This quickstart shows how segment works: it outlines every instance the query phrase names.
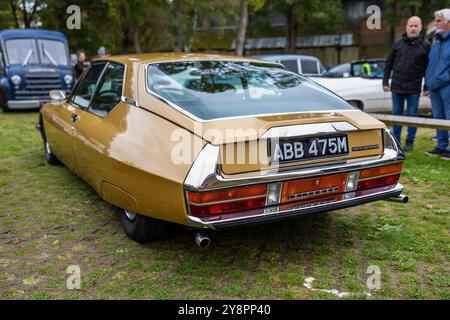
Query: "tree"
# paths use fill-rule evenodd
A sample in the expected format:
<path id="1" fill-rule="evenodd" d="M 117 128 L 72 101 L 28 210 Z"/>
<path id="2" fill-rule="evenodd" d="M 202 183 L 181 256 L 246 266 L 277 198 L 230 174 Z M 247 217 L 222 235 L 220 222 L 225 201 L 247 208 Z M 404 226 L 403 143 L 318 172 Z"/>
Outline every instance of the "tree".
<path id="1" fill-rule="evenodd" d="M 256 12 L 260 10 L 265 4 L 267 0 L 240 0 L 239 3 L 240 12 L 239 15 L 239 22 L 237 31 L 236 44 L 235 55 L 242 56 L 244 52 L 245 41 L 246 39 L 247 28 L 249 17 L 249 5 L 252 12 Z"/>
<path id="2" fill-rule="evenodd" d="M 428 0 L 385 0 L 385 7 L 386 5 L 385 15 L 386 19 L 390 25 L 390 37 L 391 45 L 395 40 L 395 28 L 400 23 L 401 19 L 405 19 L 411 16 L 418 15 L 422 20 L 425 27 L 427 22 L 434 18 L 433 13 L 439 9 L 446 8 L 450 6 L 450 0 L 438 0 L 434 1 Z"/>
<path id="3" fill-rule="evenodd" d="M 44 3 L 44 0 L 9 0 L 9 4 L 14 21 L 15 28 L 20 28 L 21 24 L 25 28 L 30 28 L 34 22 L 38 19 L 37 11 L 41 9 Z"/>

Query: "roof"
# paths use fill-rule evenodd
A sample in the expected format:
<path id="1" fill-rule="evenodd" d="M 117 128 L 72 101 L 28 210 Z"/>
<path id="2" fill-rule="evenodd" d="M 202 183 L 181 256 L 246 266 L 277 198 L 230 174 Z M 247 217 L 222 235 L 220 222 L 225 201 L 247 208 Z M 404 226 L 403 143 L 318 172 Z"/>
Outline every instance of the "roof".
<path id="1" fill-rule="evenodd" d="M 299 48 L 332 47 L 337 45 L 344 46 L 351 46 L 355 44 L 353 38 L 353 34 L 350 33 L 346 34 L 336 34 L 326 35 L 306 36 L 296 37 L 296 47 Z M 245 50 L 266 49 L 277 49 L 284 48 L 286 44 L 286 37 L 272 37 L 270 38 L 247 38 L 245 44 Z M 232 49 L 236 48 L 236 40 L 234 40 L 232 44 Z"/>
<path id="2" fill-rule="evenodd" d="M 210 60 L 214 61 L 219 60 L 251 61 L 258 62 L 268 62 L 263 60 L 259 59 L 236 56 L 226 55 L 209 54 L 187 53 L 178 53 L 172 52 L 170 53 L 154 53 L 134 54 L 111 56 L 95 59 L 98 60 L 108 60 L 126 64 L 133 63 L 145 64 L 150 63 L 164 62 L 181 61 L 204 60 Z"/>
<path id="3" fill-rule="evenodd" d="M 5 40 L 17 38 L 42 38 L 55 39 L 64 41 L 68 41 L 66 37 L 63 33 L 56 31 L 47 30 L 41 29 L 6 29 L 1 31 L 0 32 L 0 38 L 3 38 Z"/>

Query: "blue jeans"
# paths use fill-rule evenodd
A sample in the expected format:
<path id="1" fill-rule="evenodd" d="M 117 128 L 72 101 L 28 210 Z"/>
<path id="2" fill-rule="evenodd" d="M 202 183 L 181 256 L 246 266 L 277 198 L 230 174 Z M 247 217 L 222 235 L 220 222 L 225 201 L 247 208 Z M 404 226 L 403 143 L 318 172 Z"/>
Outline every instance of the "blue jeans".
<path id="1" fill-rule="evenodd" d="M 418 116 L 418 110 L 420 94 L 401 94 L 393 92 L 392 93 L 393 111 L 393 115 L 400 115 L 400 116 L 404 115 L 404 105 L 406 99 L 407 105 L 407 115 L 415 117 Z M 417 130 L 417 127 L 408 127 L 407 137 L 407 141 L 414 142 Z M 398 125 L 393 125 L 393 134 L 396 139 L 401 143 L 401 138 L 402 126 Z"/>
<path id="2" fill-rule="evenodd" d="M 430 95 L 432 107 L 433 118 L 438 119 L 445 119 L 450 120 L 450 84 L 444 87 L 437 90 L 430 90 Z M 447 150 L 449 145 L 448 138 L 449 138 L 449 134 L 447 130 L 437 130 L 437 148 L 443 150 Z"/>

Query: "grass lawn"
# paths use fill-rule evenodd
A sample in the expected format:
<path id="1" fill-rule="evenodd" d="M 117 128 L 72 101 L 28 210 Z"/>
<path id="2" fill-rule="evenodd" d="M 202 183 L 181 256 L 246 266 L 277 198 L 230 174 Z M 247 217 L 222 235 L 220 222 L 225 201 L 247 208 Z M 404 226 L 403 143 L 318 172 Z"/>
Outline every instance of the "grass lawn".
<path id="1" fill-rule="evenodd" d="M 192 232 L 181 228 L 168 240 L 144 245 L 136 244 L 124 234 L 111 206 L 101 200 L 90 187 L 63 166 L 51 166 L 45 163 L 40 135 L 34 127 L 38 117 L 36 112 L 0 114 L 0 298 L 9 299 L 229 299 L 342 299 L 330 293 L 310 290 L 303 285 L 306 277 L 314 277 L 313 289 L 333 289 L 352 293 L 346 299 L 360 298 L 377 299 L 450 299 L 450 200 L 450 161 L 424 156 L 424 151 L 434 147 L 433 130 L 419 129 L 415 152 L 410 153 L 401 180 L 411 201 L 406 205 L 382 202 L 271 224 L 220 232 L 214 235 L 212 246 L 206 250 L 201 250 L 194 244 Z M 366 296 L 367 267 L 377 265 L 381 271 L 381 289 L 371 291 L 370 297 Z M 78 265 L 81 270 L 81 290 L 71 290 L 66 288 L 67 270 L 68 265 Z"/>

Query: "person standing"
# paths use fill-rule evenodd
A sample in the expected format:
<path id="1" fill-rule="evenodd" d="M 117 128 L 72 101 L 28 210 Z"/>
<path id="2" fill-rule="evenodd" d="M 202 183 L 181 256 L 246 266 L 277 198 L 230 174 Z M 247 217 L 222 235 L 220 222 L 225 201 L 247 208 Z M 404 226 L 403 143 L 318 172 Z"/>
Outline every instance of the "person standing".
<path id="1" fill-rule="evenodd" d="M 423 37 L 420 33 L 422 29 L 422 23 L 420 17 L 414 16 L 408 19 L 405 32 L 400 40 L 396 41 L 392 47 L 387 57 L 384 70 L 383 85 L 384 92 L 392 91 L 393 115 L 403 115 L 404 111 L 405 99 L 407 103 L 407 115 L 415 117 L 418 116 L 418 112 L 419 100 L 422 89 L 422 82 L 428 63 L 428 56 L 430 49 L 430 45 Z M 408 127 L 406 142 L 404 147 L 405 151 L 412 151 L 417 129 L 417 127 Z M 401 138 L 402 126 L 393 125 L 393 133 L 396 139 L 401 143 Z M 428 91 L 426 86 L 424 86 L 424 95 L 428 95 Z M 388 84 L 391 77 L 392 70 L 392 78 L 391 85 Z"/>
<path id="2" fill-rule="evenodd" d="M 76 80 L 78 81 L 82 74 L 85 68 L 85 62 L 86 58 L 85 53 L 83 50 L 78 50 L 77 53 L 77 62 L 74 67 L 74 72 Z"/>
<path id="3" fill-rule="evenodd" d="M 450 120 L 450 9 L 443 9 L 435 13 L 435 24 L 436 32 L 435 36 L 436 40 L 431 49 L 429 56 L 429 64 L 426 72 L 425 81 L 430 90 L 430 95 L 432 107 L 433 117 L 437 119 L 445 119 Z M 449 137 L 448 130 L 437 130 L 437 146 L 432 150 L 425 153 L 431 156 L 441 156 L 441 159 L 450 160 Z"/>

